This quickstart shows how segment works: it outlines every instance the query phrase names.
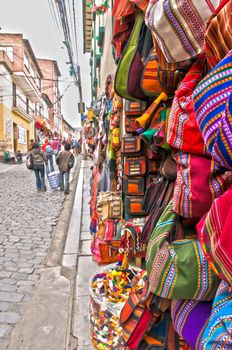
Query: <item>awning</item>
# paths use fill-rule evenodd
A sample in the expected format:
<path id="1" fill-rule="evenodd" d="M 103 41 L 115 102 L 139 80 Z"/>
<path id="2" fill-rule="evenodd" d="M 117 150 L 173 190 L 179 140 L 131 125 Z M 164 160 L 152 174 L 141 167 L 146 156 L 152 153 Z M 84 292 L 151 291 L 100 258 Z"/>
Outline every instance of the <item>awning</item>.
<path id="1" fill-rule="evenodd" d="M 39 117 L 37 117 L 35 121 L 35 126 L 38 130 L 39 129 L 43 128 L 46 122 L 46 121 Z"/>

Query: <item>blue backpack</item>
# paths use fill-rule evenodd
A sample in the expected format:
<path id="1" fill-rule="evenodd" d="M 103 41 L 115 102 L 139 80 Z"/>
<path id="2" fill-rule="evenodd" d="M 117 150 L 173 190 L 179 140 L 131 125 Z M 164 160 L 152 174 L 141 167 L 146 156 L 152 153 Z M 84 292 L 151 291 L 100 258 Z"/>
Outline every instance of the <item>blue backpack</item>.
<path id="1" fill-rule="evenodd" d="M 47 145 L 46 148 L 46 156 L 50 156 L 53 155 L 53 148 L 49 145 Z"/>

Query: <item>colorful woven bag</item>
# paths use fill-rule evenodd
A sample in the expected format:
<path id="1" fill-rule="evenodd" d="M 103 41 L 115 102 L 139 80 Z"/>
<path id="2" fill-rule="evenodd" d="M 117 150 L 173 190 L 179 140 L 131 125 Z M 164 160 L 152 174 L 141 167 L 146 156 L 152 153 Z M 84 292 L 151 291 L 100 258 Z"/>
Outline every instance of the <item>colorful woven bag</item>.
<path id="1" fill-rule="evenodd" d="M 204 41 L 204 32 L 206 23 L 220 3 L 220 0 L 203 0 L 199 1 L 191 0 L 186 0 L 182 1 L 176 0 L 165 0 L 161 1 L 157 0 L 150 0 L 146 13 L 146 23 L 153 33 L 157 42 L 165 57 L 167 62 L 178 62 L 183 61 L 192 57 L 195 57 L 203 51 Z"/>
<path id="2" fill-rule="evenodd" d="M 150 237 L 146 254 L 146 265 L 149 277 L 150 290 L 155 294 L 162 297 L 170 299 L 182 299 L 205 300 L 210 300 L 214 297 L 218 284 L 218 279 L 209 266 L 199 242 L 194 240 L 186 239 L 174 241 L 170 243 L 171 239 L 177 216 L 172 210 L 172 200 L 164 211 Z"/>
<path id="3" fill-rule="evenodd" d="M 227 282 L 232 285 L 232 242 L 231 238 L 232 216 L 232 188 L 227 191 L 220 197 L 214 201 L 211 208 L 209 212 L 198 224 L 197 228 L 200 241 L 205 254 L 211 266 L 215 272 L 219 277 Z"/>
<path id="4" fill-rule="evenodd" d="M 144 298 L 143 292 L 144 291 L 140 289 L 135 292 L 131 292 L 128 299 L 125 304 L 121 312 L 120 317 L 120 324 L 122 328 L 123 337 L 124 339 L 125 345 L 129 347 L 129 349 L 134 350 L 138 349 L 138 345 L 143 338 L 146 331 L 149 330 L 154 322 L 152 318 L 152 314 L 148 307 Z"/>
<path id="5" fill-rule="evenodd" d="M 198 125 L 196 118 L 196 114 L 194 110 L 193 92 L 195 88 L 200 81 L 203 75 L 204 66 L 205 60 L 202 58 L 193 64 L 191 68 L 179 86 L 177 90 L 173 101 L 168 119 L 167 136 L 167 142 L 173 147 L 179 150 L 196 154 L 206 154 L 206 147 Z"/>
<path id="6" fill-rule="evenodd" d="M 217 198 L 225 192 L 227 184 L 227 176 L 218 167 L 212 159 L 207 158 L 183 152 L 180 152 L 174 157 L 177 163 L 177 177 L 174 190 L 173 209 L 176 213 L 186 218 L 201 218 L 210 208 L 215 198 Z"/>
<path id="7" fill-rule="evenodd" d="M 196 349 L 197 344 L 199 343 L 199 339 L 202 335 L 204 327 L 210 316 L 211 311 L 212 307 L 212 301 L 179 300 L 173 300 L 171 303 L 171 316 L 173 323 L 175 331 L 183 338 L 192 349 Z"/>
<path id="8" fill-rule="evenodd" d="M 232 298 L 231 287 L 224 281 L 222 281 L 219 287 L 215 298 L 213 303 L 212 312 L 210 318 L 202 335 L 202 336 L 197 345 L 196 350 L 228 350 L 232 349 L 232 331 L 231 327 L 232 323 Z"/>
<path id="9" fill-rule="evenodd" d="M 195 109 L 199 126 L 208 150 L 219 166 L 232 170 L 232 103 L 231 99 L 232 87 L 232 51 L 230 51 L 224 59 L 199 83 L 194 92 Z"/>
<path id="10" fill-rule="evenodd" d="M 161 68 L 160 68 L 156 52 L 157 51 L 153 48 L 150 53 L 145 63 L 143 74 L 141 80 L 141 87 L 145 95 L 153 97 L 157 96 L 163 91 L 169 95 L 173 95 L 175 89 L 180 81 L 180 76 L 173 71 L 169 70 L 161 72 Z"/>
<path id="11" fill-rule="evenodd" d="M 232 19 L 231 15 L 232 7 L 232 2 L 228 0 L 224 0 L 224 4 L 217 9 L 216 14 L 212 16 L 207 24 L 205 35 L 205 50 L 208 62 L 212 68 L 216 66 L 226 55 L 232 47 L 232 30 L 231 32 L 232 24 Z"/>

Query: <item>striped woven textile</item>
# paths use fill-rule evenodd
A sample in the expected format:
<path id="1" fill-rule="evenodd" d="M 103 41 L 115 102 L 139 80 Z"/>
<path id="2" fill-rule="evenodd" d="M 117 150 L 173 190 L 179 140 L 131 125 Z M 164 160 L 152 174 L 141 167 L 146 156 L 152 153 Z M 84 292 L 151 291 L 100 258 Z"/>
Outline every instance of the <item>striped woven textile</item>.
<path id="1" fill-rule="evenodd" d="M 218 276 L 232 285 L 232 241 L 231 237 L 232 217 L 232 187 L 226 193 L 219 198 L 215 200 L 208 214 L 198 223 L 197 228 L 200 241 L 205 254 L 212 268 Z"/>
<path id="2" fill-rule="evenodd" d="M 150 290 L 157 295 L 169 299 L 182 299 L 205 300 L 211 300 L 214 296 L 218 285 L 218 281 L 215 275 L 209 266 L 199 242 L 194 240 L 187 239 L 175 241 L 171 243 L 167 242 L 176 222 L 177 216 L 172 209 L 172 200 L 164 211 L 150 237 L 146 254 L 146 263 L 149 279 Z"/>
<path id="3" fill-rule="evenodd" d="M 220 197 L 226 190 L 227 178 L 225 174 L 219 169 L 214 160 L 204 157 L 184 152 L 179 152 L 175 157 L 177 165 L 177 177 L 174 190 L 173 209 L 176 213 L 186 218 L 201 218 L 210 208 L 215 198 Z"/>
<path id="4" fill-rule="evenodd" d="M 150 0 L 150 2 L 146 12 L 146 23 L 153 33 L 158 44 L 168 62 L 179 62 L 196 56 L 202 52 L 204 43 L 204 32 L 206 23 L 220 3 L 220 0 L 171 0 L 155 1 Z"/>
<path id="5" fill-rule="evenodd" d="M 199 343 L 199 338 L 201 338 L 205 325 L 209 318 L 211 313 L 212 305 L 212 301 L 177 300 L 173 300 L 171 303 L 171 316 L 173 323 L 174 328 L 177 333 L 183 338 L 192 349 L 195 349 L 197 344 Z"/>
<path id="6" fill-rule="evenodd" d="M 199 126 L 208 149 L 212 156 L 214 158 L 218 165 L 227 169 L 232 169 L 232 114 L 231 116 L 232 108 L 231 96 L 232 90 L 232 49 L 227 55 L 198 85 L 194 91 L 194 95 L 195 109 Z"/>
<path id="7" fill-rule="evenodd" d="M 219 287 L 215 298 L 213 304 L 213 306 L 210 318 L 196 348 L 196 350 L 232 350 L 232 296 L 231 287 L 224 281 L 222 281 Z"/>
<path id="8" fill-rule="evenodd" d="M 205 50 L 207 58 L 211 68 L 215 67 L 225 56 L 228 53 L 232 46 L 232 18 L 231 14 L 232 10 L 232 2 L 227 0 L 226 0 L 227 4 L 222 8 L 221 7 L 220 13 L 217 9 L 217 15 L 213 15 L 209 21 L 206 28 L 205 35 Z"/>

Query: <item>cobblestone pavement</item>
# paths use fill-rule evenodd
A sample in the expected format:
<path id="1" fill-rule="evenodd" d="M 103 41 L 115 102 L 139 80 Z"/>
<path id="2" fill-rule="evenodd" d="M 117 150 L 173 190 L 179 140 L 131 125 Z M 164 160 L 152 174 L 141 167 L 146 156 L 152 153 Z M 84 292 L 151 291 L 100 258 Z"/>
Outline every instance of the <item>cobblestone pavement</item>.
<path id="1" fill-rule="evenodd" d="M 15 324 L 16 324 L 22 315 L 23 309 L 23 303 L 29 301 L 32 295 L 37 282 L 51 243 L 51 235 L 53 227 L 56 223 L 64 200 L 64 193 L 57 191 L 37 192 L 35 188 L 35 180 L 33 172 L 27 170 L 24 165 L 16 167 L 14 171 L 0 173 L 0 206 L 1 210 L 0 219 L 0 350 L 7 349 L 11 333 Z"/>

